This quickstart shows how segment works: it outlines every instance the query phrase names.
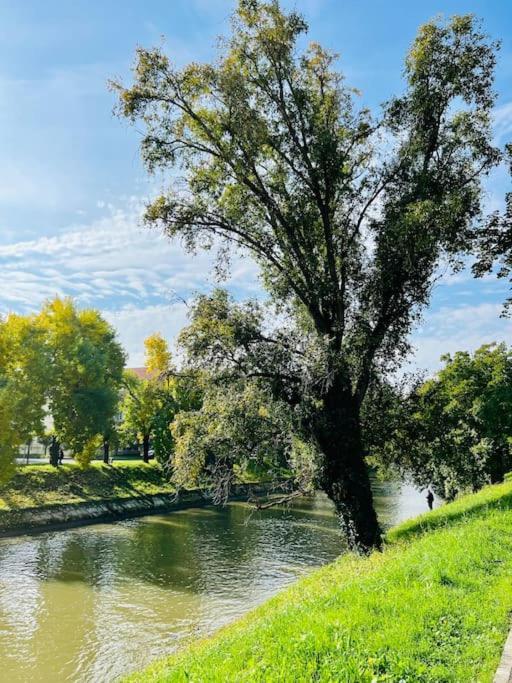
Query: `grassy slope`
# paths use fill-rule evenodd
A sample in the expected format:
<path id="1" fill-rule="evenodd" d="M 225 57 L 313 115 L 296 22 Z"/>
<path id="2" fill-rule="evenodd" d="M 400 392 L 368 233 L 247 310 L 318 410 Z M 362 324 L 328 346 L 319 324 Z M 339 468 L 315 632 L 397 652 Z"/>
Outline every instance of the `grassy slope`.
<path id="1" fill-rule="evenodd" d="M 49 465 L 31 465 L 20 467 L 14 477 L 0 491 L 0 524 L 3 512 L 33 507 L 130 497 L 173 492 L 172 486 L 164 479 L 158 466 L 154 464 L 145 464 L 141 462 L 119 461 L 113 467 L 94 462 L 91 467 L 85 470 L 73 464 L 67 464 L 56 468 Z"/>
<path id="2" fill-rule="evenodd" d="M 299 682 L 322 681 L 364 683 L 389 681 L 474 683 L 491 681 L 506 637 L 512 603 L 512 481 L 487 489 L 392 529 L 385 552 L 366 558 L 346 556 L 310 575 L 231 626 L 141 673 L 131 677 L 130 681 L 149 682 Z"/>

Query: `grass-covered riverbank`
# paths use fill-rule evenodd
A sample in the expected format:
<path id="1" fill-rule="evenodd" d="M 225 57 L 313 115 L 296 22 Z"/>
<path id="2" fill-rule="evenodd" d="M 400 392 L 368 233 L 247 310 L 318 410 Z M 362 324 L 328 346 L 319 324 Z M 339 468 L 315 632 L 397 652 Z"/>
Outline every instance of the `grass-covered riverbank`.
<path id="1" fill-rule="evenodd" d="M 172 493 L 174 489 L 164 477 L 158 464 L 127 461 L 119 461 L 112 466 L 94 462 L 89 468 L 83 469 L 74 464 L 65 464 L 56 468 L 50 465 L 29 465 L 20 467 L 14 476 L 0 491 L 0 521 L 2 512 L 36 507 L 87 502 L 166 493 Z"/>
<path id="2" fill-rule="evenodd" d="M 156 463 L 147 464 L 140 462 L 120 461 L 113 466 L 95 463 L 85 470 L 74 464 L 61 465 L 57 468 L 49 465 L 29 465 L 19 468 L 14 477 L 0 489 L 0 536 L 23 533 L 71 524 L 83 523 L 149 512 L 173 504 L 175 489 L 166 479 Z"/>
<path id="3" fill-rule="evenodd" d="M 424 683 L 492 681 L 509 626 L 512 601 L 512 481 L 489 488 L 390 530 L 385 551 L 366 558 L 346 556 L 314 573 L 212 638 L 201 641 L 129 679 L 133 682 L 281 682 L 338 681 L 353 683 L 402 681 Z"/>
<path id="4" fill-rule="evenodd" d="M 57 468 L 47 465 L 30 465 L 21 467 L 14 476 L 0 491 L 0 536 L 11 536 L 54 528 L 64 528 L 72 525 L 92 523 L 204 505 L 208 502 L 202 491 L 195 489 L 183 491 L 177 497 L 175 487 L 167 479 L 158 464 L 127 461 L 119 461 L 113 466 L 96 463 L 85 469 L 73 464 L 62 465 Z M 262 496 L 268 494 L 268 485 L 263 481 L 246 481 L 233 486 L 232 498 L 246 498 L 251 493 Z"/>

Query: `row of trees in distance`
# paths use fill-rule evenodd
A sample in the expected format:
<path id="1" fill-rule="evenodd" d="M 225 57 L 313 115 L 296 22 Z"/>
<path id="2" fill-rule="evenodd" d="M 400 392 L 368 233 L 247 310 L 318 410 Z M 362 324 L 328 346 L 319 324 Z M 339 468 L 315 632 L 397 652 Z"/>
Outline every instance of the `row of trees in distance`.
<path id="1" fill-rule="evenodd" d="M 45 304 L 39 313 L 24 316 L 12 314 L 0 320 L 0 459 L 3 478 L 12 471 L 14 458 L 21 443 L 26 443 L 33 435 L 43 435 L 50 416 L 54 436 L 50 451 L 53 463 L 57 464 L 59 452 L 58 442 L 64 443 L 83 462 L 87 461 L 96 445 L 98 435 L 107 435 L 115 418 L 126 356 L 115 338 L 114 331 L 96 310 L 76 310 L 70 299 L 57 299 Z"/>
<path id="2" fill-rule="evenodd" d="M 261 314 L 260 304 L 237 304 L 221 289 L 208 296 L 201 295 L 191 308 L 191 320 L 178 339 L 184 361 L 181 368 L 175 368 L 167 342 L 157 333 L 145 340 L 145 377 L 125 369 L 126 356 L 111 327 L 96 310 L 78 310 L 70 299 L 49 301 L 39 313 L 25 316 L 12 314 L 0 320 L 0 470 L 3 481 L 12 473 L 19 446 L 33 436 L 52 440 L 50 451 L 53 464 L 58 465 L 54 446 L 68 448 L 80 465 L 87 466 L 102 445 L 105 462 L 109 462 L 109 448 L 138 441 L 147 463 L 151 446 L 157 460 L 179 488 L 200 487 L 209 491 L 216 502 L 225 501 L 234 482 L 253 477 L 279 481 L 293 495 L 318 489 L 322 474 L 322 462 L 317 445 L 301 437 L 297 424 L 306 416 L 279 399 L 256 377 L 242 381 L 233 376 L 232 368 L 217 364 L 214 357 L 203 352 L 213 344 L 237 346 L 247 335 L 247 330 Z M 362 409 L 365 456 L 368 463 L 383 473 L 407 479 L 421 487 L 433 486 L 437 493 L 449 499 L 461 491 L 476 490 L 488 482 L 499 482 L 512 467 L 512 350 L 503 345 L 484 345 L 473 354 L 462 352 L 443 357 L 443 369 L 427 380 L 393 384 L 383 378 L 372 384 Z"/>
<path id="3" fill-rule="evenodd" d="M 113 329 L 95 309 L 78 310 L 70 299 L 57 298 L 44 305 L 40 313 L 27 315 L 11 314 L 0 320 L 0 479 L 6 480 L 12 472 L 20 446 L 36 438 L 49 447 L 51 464 L 58 465 L 60 448 L 68 449 L 82 466 L 86 466 L 102 446 L 105 463 L 109 461 L 110 448 L 139 441 L 143 448 L 143 459 L 148 462 L 150 440 L 160 461 L 168 460 L 172 441 L 169 425 L 180 406 L 192 406 L 194 399 L 186 381 L 171 377 L 172 363 L 167 344 L 158 334 L 146 339 L 146 357 L 147 377 L 141 378 L 125 369 L 126 354 L 117 340 Z"/>

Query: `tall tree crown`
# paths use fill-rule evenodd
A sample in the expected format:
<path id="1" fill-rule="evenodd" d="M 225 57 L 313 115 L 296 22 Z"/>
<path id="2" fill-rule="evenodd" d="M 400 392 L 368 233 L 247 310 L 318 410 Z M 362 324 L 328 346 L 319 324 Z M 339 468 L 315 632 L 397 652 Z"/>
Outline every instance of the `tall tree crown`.
<path id="1" fill-rule="evenodd" d="M 119 91 L 120 114 L 143 123 L 142 156 L 149 170 L 172 169 L 183 177 L 174 176 L 171 189 L 147 206 L 146 221 L 161 226 L 169 236 L 181 238 L 189 248 L 210 247 L 218 242 L 248 250 L 261 267 L 264 285 L 277 302 L 305 312 L 316 335 L 323 339 L 358 400 L 364 398 L 374 364 L 388 362 L 405 352 L 407 332 L 429 297 L 433 277 L 441 259 L 453 260 L 471 244 L 473 223 L 480 213 L 481 179 L 500 158 L 490 140 L 489 114 L 495 98 L 492 86 L 497 44 L 490 42 L 472 16 L 459 16 L 448 22 L 432 21 L 421 28 L 405 62 L 405 93 L 389 101 L 377 117 L 357 105 L 357 96 L 336 70 L 336 56 L 314 43 L 302 50 L 299 46 L 308 26 L 298 13 L 284 13 L 278 2 L 240 1 L 234 16 L 232 31 L 215 63 L 176 68 L 161 50 L 138 49 L 132 87 L 113 84 Z"/>

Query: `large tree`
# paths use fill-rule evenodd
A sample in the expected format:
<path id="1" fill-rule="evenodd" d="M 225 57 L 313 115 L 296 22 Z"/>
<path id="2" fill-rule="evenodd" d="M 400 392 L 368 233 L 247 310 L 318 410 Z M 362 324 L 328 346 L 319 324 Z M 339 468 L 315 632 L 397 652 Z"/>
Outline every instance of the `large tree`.
<path id="1" fill-rule="evenodd" d="M 273 336 L 254 324 L 244 335 L 212 344 L 207 355 L 225 368 L 269 381 L 278 398 L 296 403 L 304 398 L 309 408 L 301 426 L 323 455 L 320 484 L 335 504 L 352 547 L 367 549 L 381 544 L 364 455 L 360 413 L 375 368 L 389 369 L 406 353 L 408 332 L 429 299 L 432 281 L 441 260 L 451 262 L 470 245 L 472 225 L 480 213 L 481 179 L 500 157 L 490 142 L 489 114 L 495 98 L 492 88 L 496 45 L 490 42 L 471 16 L 459 16 L 446 23 L 435 21 L 422 26 L 405 62 L 405 92 L 386 103 L 377 118 L 357 105 L 357 97 L 336 70 L 336 56 L 314 43 L 304 50 L 300 47 L 308 26 L 298 13 L 285 13 L 276 1 L 240 0 L 233 18 L 233 30 L 216 62 L 177 68 L 161 49 L 138 49 L 132 86 L 118 84 L 120 114 L 143 125 L 142 156 L 150 171 L 160 168 L 171 170 L 171 188 L 147 207 L 146 220 L 192 248 L 220 245 L 221 267 L 228 246 L 250 253 L 261 268 L 263 283 L 290 328 Z"/>
<path id="2" fill-rule="evenodd" d="M 50 417 L 52 422 L 50 456 L 52 464 L 57 465 L 61 442 L 70 448 L 81 462 L 86 463 L 94 453 L 99 435 L 106 433 L 116 414 L 125 355 L 111 326 L 93 309 L 78 310 L 71 300 L 57 298 L 46 303 L 38 314 L 24 315 L 10 314 L 0 322 L 0 478 L 2 469 L 7 470 L 21 444 L 34 435 L 42 437 L 45 433 L 45 418 Z"/>

